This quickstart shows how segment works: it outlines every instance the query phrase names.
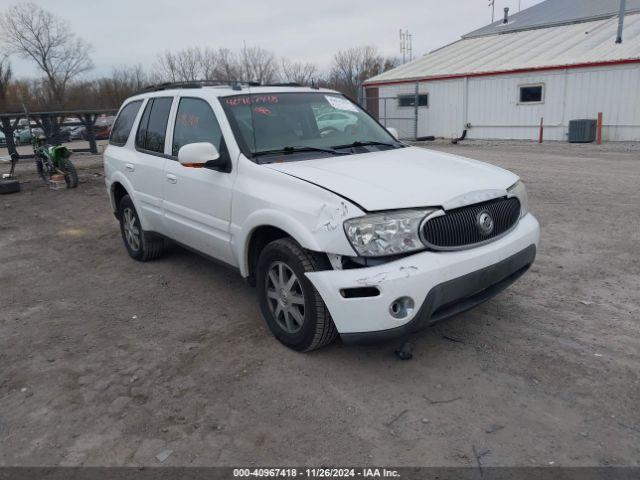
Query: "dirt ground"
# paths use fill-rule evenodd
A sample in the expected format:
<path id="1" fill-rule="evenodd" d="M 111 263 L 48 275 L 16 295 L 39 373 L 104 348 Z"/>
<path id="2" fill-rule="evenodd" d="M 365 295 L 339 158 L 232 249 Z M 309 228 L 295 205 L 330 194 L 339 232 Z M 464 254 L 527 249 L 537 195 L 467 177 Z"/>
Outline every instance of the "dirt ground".
<path id="1" fill-rule="evenodd" d="M 56 192 L 42 186 L 33 174 L 33 165 L 20 165 L 23 193 L 0 197 L 0 465 L 160 465 L 157 454 L 169 455 L 161 465 L 349 465 L 430 466 L 640 465 L 640 209 L 640 153 L 639 149 L 523 143 L 478 142 L 456 146 L 439 142 L 429 146 L 497 164 L 517 172 L 528 184 L 531 210 L 541 221 L 543 236 L 536 264 L 519 282 L 491 301 L 414 337 L 414 359 L 403 362 L 393 357 L 394 344 L 365 347 L 332 346 L 310 354 L 299 354 L 282 347 L 269 333 L 259 314 L 254 290 L 235 272 L 176 247 L 158 261 L 142 264 L 128 258 L 108 205 L 99 157 L 75 157 L 82 173 L 79 189 Z"/>

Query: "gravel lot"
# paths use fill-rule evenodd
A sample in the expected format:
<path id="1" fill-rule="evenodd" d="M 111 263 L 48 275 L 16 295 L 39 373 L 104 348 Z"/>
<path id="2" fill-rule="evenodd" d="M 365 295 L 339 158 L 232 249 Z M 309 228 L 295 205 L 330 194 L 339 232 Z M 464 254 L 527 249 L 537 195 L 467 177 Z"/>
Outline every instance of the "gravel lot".
<path id="1" fill-rule="evenodd" d="M 234 272 L 176 247 L 160 260 L 145 265 L 128 259 L 107 202 L 99 157 L 76 157 L 82 180 L 77 190 L 53 192 L 38 183 L 31 163 L 18 168 L 24 192 L 0 198 L 0 465 L 161 465 L 155 455 L 170 453 L 162 465 L 314 465 L 327 464 L 417 466 L 606 465 L 640 465 L 640 254 L 640 151 L 634 146 L 604 147 L 522 143 L 476 142 L 455 146 L 439 142 L 428 146 L 495 163 L 518 173 L 529 185 L 530 207 L 542 223 L 543 237 L 536 265 L 518 283 L 491 301 L 414 337 L 415 359 L 404 363 L 393 356 L 394 344 L 349 348 L 338 343 L 306 356 L 287 350 L 272 338 L 259 315 L 254 291 Z"/>

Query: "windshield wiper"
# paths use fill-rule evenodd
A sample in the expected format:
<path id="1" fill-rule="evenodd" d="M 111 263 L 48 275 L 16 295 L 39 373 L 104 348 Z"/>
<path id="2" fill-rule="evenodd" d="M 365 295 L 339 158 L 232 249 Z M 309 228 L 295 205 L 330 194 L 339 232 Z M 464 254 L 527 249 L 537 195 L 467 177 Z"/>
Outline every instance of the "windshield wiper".
<path id="1" fill-rule="evenodd" d="M 344 145 L 333 146 L 330 148 L 336 149 L 340 149 L 356 147 L 369 146 L 382 146 L 397 147 L 400 145 L 386 142 L 374 141 L 356 141 L 352 143 Z"/>
<path id="2" fill-rule="evenodd" d="M 286 146 L 279 149 L 274 149 L 255 152 L 253 155 L 254 158 L 260 156 L 270 155 L 277 154 L 289 154 L 303 152 L 319 152 L 328 153 L 334 155 L 345 155 L 345 152 L 339 152 L 331 148 L 325 148 L 306 146 Z"/>

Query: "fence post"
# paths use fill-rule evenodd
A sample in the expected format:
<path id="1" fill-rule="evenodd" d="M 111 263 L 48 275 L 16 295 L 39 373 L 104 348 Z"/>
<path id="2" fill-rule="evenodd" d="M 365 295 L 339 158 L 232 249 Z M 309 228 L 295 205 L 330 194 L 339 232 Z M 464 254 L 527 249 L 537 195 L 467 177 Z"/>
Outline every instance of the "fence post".
<path id="1" fill-rule="evenodd" d="M 414 140 L 417 140 L 418 136 L 418 121 L 419 109 L 418 111 L 419 105 L 419 81 L 417 81 L 415 87 L 414 110 Z"/>
<path id="2" fill-rule="evenodd" d="M 95 133 L 94 126 L 98 116 L 93 114 L 86 114 L 80 117 L 86 129 L 86 133 L 89 144 L 89 148 L 91 153 L 96 154 L 98 153 L 96 141 L 95 137 Z"/>
<path id="3" fill-rule="evenodd" d="M 543 116 L 542 118 L 541 116 L 540 122 L 539 137 L 539 142 L 537 143 L 543 143 L 544 124 Z"/>
<path id="4" fill-rule="evenodd" d="M 596 134 L 597 144 L 600 145 L 602 144 L 602 137 L 603 117 L 603 113 L 599 111 L 597 119 L 597 132 Z"/>
<path id="5" fill-rule="evenodd" d="M 387 125 L 387 99 L 385 96 L 383 99 L 383 103 L 384 107 L 383 109 L 384 113 L 384 126 L 386 129 Z"/>

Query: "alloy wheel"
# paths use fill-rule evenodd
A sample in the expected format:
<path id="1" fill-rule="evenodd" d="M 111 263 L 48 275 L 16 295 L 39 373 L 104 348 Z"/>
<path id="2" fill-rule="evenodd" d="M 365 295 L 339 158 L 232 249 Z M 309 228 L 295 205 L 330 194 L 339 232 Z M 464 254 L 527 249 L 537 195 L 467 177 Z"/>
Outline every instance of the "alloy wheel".
<path id="1" fill-rule="evenodd" d="M 125 235 L 126 240 L 129 246 L 132 250 L 137 251 L 140 249 L 140 229 L 136 224 L 137 218 L 135 212 L 129 208 L 125 208 L 123 214 L 123 228 Z"/>
<path id="2" fill-rule="evenodd" d="M 266 293 L 268 306 L 278 326 L 283 329 L 286 333 L 293 334 L 301 330 L 304 322 L 305 312 L 305 300 L 303 291 L 299 280 L 291 268 L 283 262 L 277 261 L 271 264 L 268 270 L 268 274 L 266 280 Z"/>

